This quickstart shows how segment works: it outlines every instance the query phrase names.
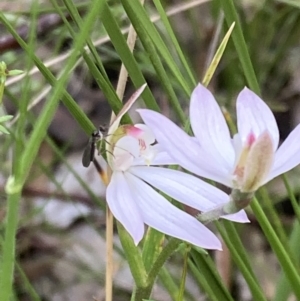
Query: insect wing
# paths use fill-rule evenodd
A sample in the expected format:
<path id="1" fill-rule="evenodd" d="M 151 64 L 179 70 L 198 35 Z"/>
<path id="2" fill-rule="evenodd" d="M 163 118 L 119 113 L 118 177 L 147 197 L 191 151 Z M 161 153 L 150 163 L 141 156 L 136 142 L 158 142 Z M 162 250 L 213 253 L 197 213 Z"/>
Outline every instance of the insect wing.
<path id="1" fill-rule="evenodd" d="M 94 158 L 95 146 L 93 142 L 91 141 L 90 140 L 84 151 L 82 158 L 82 163 L 84 167 L 88 167 L 93 160 Z"/>

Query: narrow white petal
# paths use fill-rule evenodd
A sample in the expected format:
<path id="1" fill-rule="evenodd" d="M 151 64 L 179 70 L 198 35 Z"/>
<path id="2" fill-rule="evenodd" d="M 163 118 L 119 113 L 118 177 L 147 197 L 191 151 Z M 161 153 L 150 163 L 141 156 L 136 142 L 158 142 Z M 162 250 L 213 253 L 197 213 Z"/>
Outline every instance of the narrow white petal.
<path id="1" fill-rule="evenodd" d="M 218 205 L 223 204 L 229 201 L 229 197 L 227 194 L 213 186 L 193 176 L 180 171 L 159 167 L 146 167 L 141 166 L 137 167 L 131 167 L 130 172 L 147 182 L 152 186 L 159 189 L 166 194 L 184 204 L 202 211 L 208 210 Z"/>
<path id="2" fill-rule="evenodd" d="M 300 164 L 300 123 L 290 134 L 287 138 L 279 148 L 275 154 L 274 164 L 269 175 L 266 180 L 265 183 L 269 181 L 277 176 L 290 170 L 299 164 Z"/>
<path id="3" fill-rule="evenodd" d="M 234 214 L 231 214 L 220 217 L 231 221 L 242 223 L 246 223 L 250 222 L 246 213 L 244 210 L 242 210 Z"/>
<path id="4" fill-rule="evenodd" d="M 129 233 L 132 237 L 136 245 L 142 239 L 144 232 L 144 223 L 139 208 L 136 203 L 137 201 L 128 184 L 126 178 L 122 172 L 113 172 L 111 180 L 107 188 L 106 198 L 108 205 L 114 216 L 124 227 Z"/>
<path id="5" fill-rule="evenodd" d="M 150 110 L 142 109 L 137 110 L 140 114 L 143 120 L 151 129 L 162 148 L 175 160 L 176 164 L 180 165 L 184 168 L 200 176 L 214 180 L 230 187 L 231 183 L 229 176 L 229 171 L 223 168 L 215 162 L 213 158 L 202 149 L 194 137 L 189 136 L 181 129 L 166 117 L 159 113 Z"/>
<path id="6" fill-rule="evenodd" d="M 272 112 L 265 102 L 253 92 L 247 88 L 244 88 L 238 96 L 236 105 L 237 109 L 238 131 L 244 144 L 248 136 L 252 131 L 256 137 L 260 136 L 266 129 L 269 132 L 272 138 L 274 145 L 274 151 L 277 149 L 279 141 L 279 132 L 277 124 L 274 116 Z"/>
<path id="7" fill-rule="evenodd" d="M 176 165 L 178 164 L 174 158 L 170 156 L 168 152 L 165 150 L 163 148 L 159 143 L 156 143 L 156 144 L 152 146 L 153 150 L 156 154 L 155 158 L 153 160 L 150 165 Z"/>
<path id="8" fill-rule="evenodd" d="M 194 90 L 191 96 L 190 111 L 190 116 L 192 128 L 194 133 L 197 138 L 200 145 L 202 147 L 213 157 L 213 159 L 220 169 L 225 169 L 228 171 L 232 169 L 234 164 L 235 156 L 234 150 L 232 144 L 229 130 L 224 117 L 218 104 L 210 91 L 200 84 L 194 89 Z"/>
<path id="9" fill-rule="evenodd" d="M 174 206 L 152 188 L 141 180 L 132 175 L 128 175 L 128 180 L 139 205 L 142 213 L 144 222 L 151 227 L 166 234 L 191 243 L 206 249 L 221 249 L 221 244 L 217 237 L 207 228 L 193 217 Z"/>
<path id="10" fill-rule="evenodd" d="M 130 172 L 174 199 L 184 204 L 204 212 L 209 211 L 217 205 L 224 204 L 229 201 L 229 197 L 226 193 L 194 176 L 181 172 L 181 171 L 158 167 L 144 167 L 140 166 L 130 168 Z M 233 221 L 245 223 L 249 221 L 244 211 L 243 210 L 238 213 L 222 217 Z"/>

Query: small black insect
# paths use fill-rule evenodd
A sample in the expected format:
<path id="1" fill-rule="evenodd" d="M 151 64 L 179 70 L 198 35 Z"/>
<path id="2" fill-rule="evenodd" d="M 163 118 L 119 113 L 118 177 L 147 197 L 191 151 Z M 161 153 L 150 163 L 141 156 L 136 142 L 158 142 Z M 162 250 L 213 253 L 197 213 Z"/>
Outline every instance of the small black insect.
<path id="1" fill-rule="evenodd" d="M 90 164 L 90 163 L 94 161 L 95 153 L 96 149 L 98 149 L 97 147 L 97 143 L 103 140 L 105 133 L 106 135 L 106 130 L 104 127 L 100 126 L 98 130 L 95 130 L 92 134 L 86 147 L 83 154 L 82 159 L 82 163 L 84 167 L 88 167 Z"/>

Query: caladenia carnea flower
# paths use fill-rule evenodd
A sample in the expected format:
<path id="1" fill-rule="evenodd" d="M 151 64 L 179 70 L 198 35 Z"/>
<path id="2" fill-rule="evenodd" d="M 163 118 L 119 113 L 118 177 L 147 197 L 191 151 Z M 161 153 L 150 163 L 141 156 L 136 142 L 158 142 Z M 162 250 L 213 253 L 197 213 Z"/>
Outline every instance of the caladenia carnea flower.
<path id="1" fill-rule="evenodd" d="M 201 247 L 209 249 L 221 249 L 220 243 L 215 235 L 195 218 L 174 206 L 153 188 L 156 188 L 186 204 L 195 206 L 195 201 L 204 203 L 196 207 L 202 209 L 213 204 L 200 194 L 202 181 L 185 173 L 152 165 L 156 165 L 173 163 L 169 156 L 161 150 L 158 144 L 152 145 L 155 139 L 148 127 L 142 124 L 134 125 L 124 125 L 118 128 L 112 136 L 107 155 L 108 162 L 112 172 L 110 181 L 107 188 L 106 199 L 109 207 L 115 217 L 131 235 L 137 245 L 144 235 L 144 224 L 154 228 L 164 233 L 186 241 Z M 226 197 L 216 189 L 212 189 L 212 195 L 216 196 L 217 200 L 221 200 Z M 184 186 L 185 182 L 199 186 L 199 191 L 190 193 L 192 188 Z"/>
<path id="2" fill-rule="evenodd" d="M 238 132 L 232 139 L 224 117 L 218 104 L 209 90 L 200 84 L 192 92 L 190 107 L 190 116 L 191 126 L 195 137 L 191 137 L 164 116 L 156 112 L 142 109 L 138 111 L 146 125 L 150 127 L 162 148 L 166 150 L 173 159 L 184 168 L 200 176 L 216 181 L 232 188 L 231 201 L 224 206 L 214 209 L 220 214 L 236 212 L 249 204 L 254 193 L 258 188 L 277 176 L 291 169 L 300 163 L 300 125 L 298 125 L 278 149 L 279 131 L 273 114 L 267 105 L 253 92 L 247 88 L 243 89 L 238 96 L 236 105 L 237 113 L 237 126 Z M 211 211 L 211 219 L 218 216 Z"/>
<path id="3" fill-rule="evenodd" d="M 166 234 L 207 249 L 221 249 L 221 243 L 214 234 L 194 217 L 176 207 L 159 193 L 158 190 L 184 204 L 202 211 L 207 211 L 216 206 L 228 202 L 229 196 L 215 187 L 193 176 L 183 172 L 157 166 L 174 164 L 174 160 L 155 142 L 155 138 L 147 126 L 142 124 L 132 125 L 124 125 L 117 128 L 115 121 L 108 131 L 106 148 L 107 152 L 107 160 L 111 174 L 106 193 L 106 199 L 109 207 L 115 217 L 131 235 L 136 245 L 143 237 L 145 224 Z M 246 214 L 243 212 L 226 216 L 227 219 L 244 222 L 248 222 Z M 121 119 L 120 115 L 117 119 Z"/>

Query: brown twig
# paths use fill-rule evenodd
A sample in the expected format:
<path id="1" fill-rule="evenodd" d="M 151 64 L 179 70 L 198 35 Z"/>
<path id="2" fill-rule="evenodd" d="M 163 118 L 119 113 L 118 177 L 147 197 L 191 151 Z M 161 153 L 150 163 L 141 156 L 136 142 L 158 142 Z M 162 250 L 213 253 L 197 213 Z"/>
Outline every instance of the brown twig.
<path id="1" fill-rule="evenodd" d="M 51 198 L 55 198 L 62 201 L 68 201 L 72 202 L 73 201 L 78 202 L 92 208 L 94 208 L 98 205 L 90 199 L 91 198 L 85 196 L 81 196 L 77 194 L 72 194 L 63 192 L 51 191 L 27 187 L 23 189 L 22 194 L 23 196 L 37 198 L 35 197 Z M 4 187 L 0 187 L 0 192 L 4 192 Z"/>

